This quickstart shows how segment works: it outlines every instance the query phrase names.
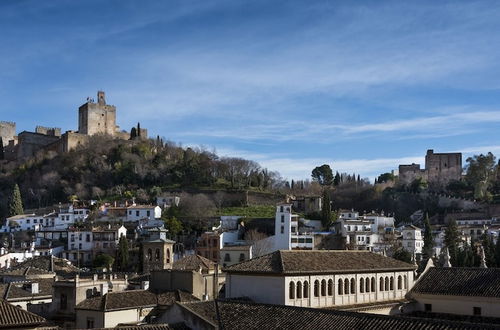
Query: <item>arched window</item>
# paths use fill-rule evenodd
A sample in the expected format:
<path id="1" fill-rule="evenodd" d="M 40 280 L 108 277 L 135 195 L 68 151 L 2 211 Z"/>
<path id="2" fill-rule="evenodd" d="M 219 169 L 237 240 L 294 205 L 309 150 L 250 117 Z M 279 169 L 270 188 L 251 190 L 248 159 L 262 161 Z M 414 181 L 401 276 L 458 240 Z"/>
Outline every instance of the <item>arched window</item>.
<path id="1" fill-rule="evenodd" d="M 351 292 L 349 293 L 354 294 L 356 293 L 355 289 L 356 291 L 356 285 L 355 280 L 353 277 L 351 280 Z"/>
<path id="2" fill-rule="evenodd" d="M 394 290 L 394 278 L 392 275 L 390 278 L 390 290 Z"/>
<path id="3" fill-rule="evenodd" d="M 370 278 L 366 278 L 365 281 L 365 292 L 368 293 L 370 292 Z"/>
<path id="4" fill-rule="evenodd" d="M 385 291 L 388 291 L 389 289 L 389 278 L 387 277 L 385 277 Z"/>
<path id="5" fill-rule="evenodd" d="M 345 279 L 344 282 L 344 294 L 349 294 L 349 279 Z"/>
<path id="6" fill-rule="evenodd" d="M 302 282 L 298 281 L 297 283 L 296 290 L 296 295 L 298 299 L 302 298 Z"/>
<path id="7" fill-rule="evenodd" d="M 384 280 L 381 276 L 379 283 L 380 283 L 379 287 L 379 291 L 384 291 Z"/>
<path id="8" fill-rule="evenodd" d="M 155 251 L 155 260 L 159 260 L 160 258 L 160 250 L 157 248 Z"/>
<path id="9" fill-rule="evenodd" d="M 170 263 L 170 249 L 167 249 L 167 263 Z"/>
<path id="10" fill-rule="evenodd" d="M 371 291 L 374 292 L 376 291 L 376 282 L 375 277 L 372 277 L 371 282 Z"/>
<path id="11" fill-rule="evenodd" d="M 326 280 L 323 279 L 321 282 L 321 296 L 326 296 Z"/>
<path id="12" fill-rule="evenodd" d="M 148 249 L 147 254 L 147 258 L 150 262 L 152 259 L 152 250 L 150 249 Z"/>
<path id="13" fill-rule="evenodd" d="M 360 287 L 359 292 L 362 293 L 364 293 L 364 279 L 362 278 L 360 278 L 360 283 L 359 281 Z"/>
<path id="14" fill-rule="evenodd" d="M 304 281 L 303 293 L 303 297 L 306 298 L 308 298 L 309 294 L 309 288 L 308 281 Z"/>
<path id="15" fill-rule="evenodd" d="M 319 297 L 319 280 L 315 280 L 314 285 L 314 295 L 315 297 Z"/>
<path id="16" fill-rule="evenodd" d="M 231 261 L 230 254 L 228 253 L 226 253 L 224 259 L 225 262 L 230 262 Z"/>
<path id="17" fill-rule="evenodd" d="M 407 275 L 404 275 L 404 282 L 403 280 L 404 289 L 407 289 Z"/>
<path id="18" fill-rule="evenodd" d="M 333 295 L 333 281 L 334 280 L 330 279 L 328 281 L 328 295 L 331 296 Z"/>
<path id="19" fill-rule="evenodd" d="M 289 283 L 289 299 L 295 299 L 295 284 L 293 281 Z"/>
<path id="20" fill-rule="evenodd" d="M 338 295 L 343 295 L 343 281 L 344 280 L 340 279 L 338 281 Z"/>
<path id="21" fill-rule="evenodd" d="M 402 289 L 402 278 L 400 274 L 398 277 L 397 289 L 400 290 Z"/>

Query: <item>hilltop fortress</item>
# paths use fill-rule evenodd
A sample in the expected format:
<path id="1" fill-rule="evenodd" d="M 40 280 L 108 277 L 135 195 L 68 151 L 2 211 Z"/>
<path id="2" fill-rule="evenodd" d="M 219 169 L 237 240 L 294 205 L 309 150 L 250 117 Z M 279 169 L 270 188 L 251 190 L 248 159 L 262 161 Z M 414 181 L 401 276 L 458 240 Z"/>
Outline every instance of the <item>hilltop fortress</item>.
<path id="1" fill-rule="evenodd" d="M 436 153 L 431 149 L 427 151 L 425 158 L 425 169 L 421 169 L 419 164 L 399 165 L 399 182 L 406 184 L 410 184 L 413 180 L 421 178 L 426 181 L 431 185 L 435 187 L 442 187 L 452 181 L 457 181 L 461 179 L 462 175 L 462 153 Z"/>
<path id="2" fill-rule="evenodd" d="M 97 91 L 97 102 L 90 98 L 87 98 L 87 102 L 80 106 L 78 110 L 78 131 L 67 131 L 61 135 L 61 128 L 53 127 L 36 126 L 35 132 L 24 131 L 16 135 L 16 123 L 4 121 L 0 121 L 0 136 L 2 139 L 4 150 L 4 155 L 6 160 L 24 160 L 35 156 L 37 152 L 44 151 L 67 152 L 75 148 L 79 145 L 87 143 L 90 136 L 98 134 L 108 135 L 120 139 L 127 140 L 131 139 L 131 134 L 127 131 L 120 130 L 120 127 L 116 125 L 116 106 L 106 104 L 105 95 L 104 91 Z M 143 139 L 147 139 L 147 130 L 139 126 L 135 128 L 137 138 Z"/>

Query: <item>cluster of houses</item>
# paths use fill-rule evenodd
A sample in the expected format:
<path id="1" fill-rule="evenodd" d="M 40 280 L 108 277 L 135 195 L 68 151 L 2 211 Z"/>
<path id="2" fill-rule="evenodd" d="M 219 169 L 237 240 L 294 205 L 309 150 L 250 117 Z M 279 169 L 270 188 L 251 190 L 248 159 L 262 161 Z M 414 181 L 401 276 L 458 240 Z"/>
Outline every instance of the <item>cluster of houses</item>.
<path id="1" fill-rule="evenodd" d="M 20 328 L 31 329 L 90 328 L 161 329 L 251 329 L 274 328 L 280 329 L 379 328 L 434 329 L 497 328 L 500 320 L 500 269 L 489 268 L 483 263 L 481 268 L 452 268 L 448 261 L 444 267 L 435 267 L 431 259 L 419 274 L 415 264 L 396 260 L 386 254 L 393 244 L 409 251 L 417 258 L 423 247 L 422 230 L 412 225 L 395 227 L 394 218 L 373 212 L 362 215 L 352 210 L 340 211 L 338 220 L 325 232 L 319 221 L 303 219 L 295 213 L 292 203 L 278 203 L 273 221 L 274 233 L 267 235 L 250 235 L 241 216 L 226 216 L 221 218 L 220 225 L 200 236 L 193 254 L 183 255 L 176 253 L 176 242 L 168 238 L 168 231 L 160 223 L 162 208 L 179 200 L 163 198 L 158 206 L 136 205 L 107 205 L 97 209 L 70 207 L 41 216 L 31 214 L 9 218 L 2 229 L 10 238 L 28 231 L 35 234 L 34 240 L 27 240 L 26 251 L 15 251 L 16 242 L 7 242 L 0 257 L 0 329 Z M 117 272 L 112 269 L 94 270 L 88 268 L 94 258 L 101 253 L 115 254 L 121 237 L 140 242 L 139 257 L 144 269 L 140 272 Z M 467 229 L 480 224 L 465 218 L 458 223 L 464 235 L 473 235 Z M 480 225 L 496 228 L 495 218 Z"/>

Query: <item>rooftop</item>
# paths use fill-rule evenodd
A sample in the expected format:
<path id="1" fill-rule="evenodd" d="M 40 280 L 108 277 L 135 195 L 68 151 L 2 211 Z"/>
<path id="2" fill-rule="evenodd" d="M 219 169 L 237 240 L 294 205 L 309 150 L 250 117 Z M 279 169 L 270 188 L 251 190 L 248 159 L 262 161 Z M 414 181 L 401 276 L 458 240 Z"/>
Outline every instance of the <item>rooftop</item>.
<path id="1" fill-rule="evenodd" d="M 249 302 L 233 301 L 217 301 L 218 320 L 220 328 L 236 330 L 267 329 L 285 329 L 292 330 L 313 329 L 317 330 L 330 329 L 356 330 L 361 329 L 403 329 L 408 330 L 417 329 L 421 330 L 432 329 L 499 329 L 497 325 L 483 324 L 477 324 L 447 320 L 428 319 L 412 317 L 393 316 L 320 309 L 277 305 L 261 304 Z"/>
<path id="2" fill-rule="evenodd" d="M 394 270 L 414 270 L 416 266 L 388 257 L 368 251 L 328 250 L 281 250 L 228 267 L 222 270 L 229 273 L 254 273 L 283 275 L 290 274 L 305 274 L 343 273 Z"/>
<path id="3" fill-rule="evenodd" d="M 213 270 L 215 267 L 215 263 L 208 259 L 198 255 L 190 255 L 176 261 L 172 264 L 172 269 L 177 270 L 191 270 L 198 271 L 199 269 L 206 270 Z"/>
<path id="4" fill-rule="evenodd" d="M 410 292 L 410 294 L 425 294 L 440 295 L 463 296 L 485 297 L 500 298 L 500 268 L 460 268 L 456 267 L 444 268 L 432 267 L 420 278 Z"/>
<path id="5" fill-rule="evenodd" d="M 9 303 L 5 301 L 0 299 L 0 328 L 18 328 L 23 326 L 28 327 L 34 327 L 45 324 L 46 320 L 42 317 L 24 310 Z"/>

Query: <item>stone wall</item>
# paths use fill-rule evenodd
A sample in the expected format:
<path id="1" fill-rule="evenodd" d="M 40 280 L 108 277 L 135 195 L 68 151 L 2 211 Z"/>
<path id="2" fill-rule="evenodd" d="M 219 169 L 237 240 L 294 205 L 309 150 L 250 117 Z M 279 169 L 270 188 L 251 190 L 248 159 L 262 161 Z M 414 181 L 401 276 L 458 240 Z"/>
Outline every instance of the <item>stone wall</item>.
<path id="1" fill-rule="evenodd" d="M 59 148 L 59 152 L 69 152 L 69 151 L 74 149 L 80 145 L 84 145 L 88 143 L 89 139 L 89 135 L 80 134 L 76 132 L 71 131 L 67 131 L 67 132 L 63 134 Z"/>
<path id="2" fill-rule="evenodd" d="M 0 121 L 0 137 L 2 137 L 3 145 L 3 146 L 7 146 L 10 140 L 13 140 L 15 135 L 16 135 L 16 123 L 12 122 L 2 121 Z"/>
<path id="3" fill-rule="evenodd" d="M 433 150 L 428 150 L 425 159 L 425 167 L 428 177 L 428 182 L 442 186 L 443 186 L 452 181 L 460 180 L 462 175 L 462 153 L 434 153 Z"/>
<path id="4" fill-rule="evenodd" d="M 61 136 L 61 128 L 53 127 L 36 126 L 35 131 L 35 133 L 54 136 Z"/>
<path id="5" fill-rule="evenodd" d="M 37 152 L 41 150 L 45 147 L 53 143 L 59 141 L 60 137 L 53 136 L 36 133 L 23 131 L 18 135 L 18 141 L 17 158 L 20 159 L 33 157 Z"/>

